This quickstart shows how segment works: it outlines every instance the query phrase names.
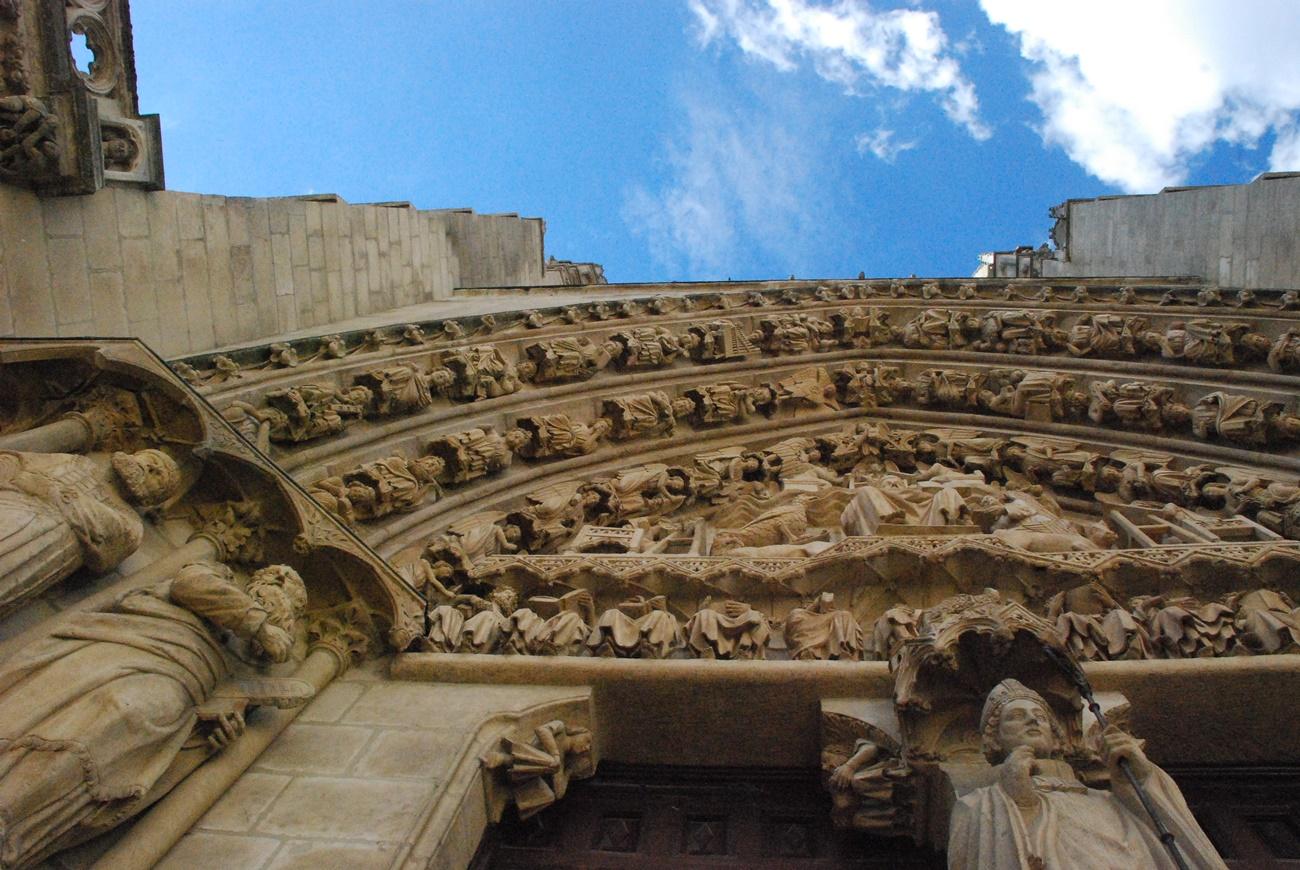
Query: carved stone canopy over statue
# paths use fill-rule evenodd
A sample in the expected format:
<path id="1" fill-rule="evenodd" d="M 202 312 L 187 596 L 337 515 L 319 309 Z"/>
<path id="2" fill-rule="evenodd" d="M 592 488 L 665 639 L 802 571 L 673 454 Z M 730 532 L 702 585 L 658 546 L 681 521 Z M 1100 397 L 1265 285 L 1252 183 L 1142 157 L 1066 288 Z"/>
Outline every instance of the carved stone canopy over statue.
<path id="1" fill-rule="evenodd" d="M 74 613 L 45 636 L 24 647 L 0 671 L 0 867 L 30 866 L 46 855 L 90 838 L 137 814 L 168 791 L 206 757 L 237 739 L 244 729 L 243 712 L 250 705 L 296 706 L 311 697 L 310 685 L 294 680 L 242 680 L 222 688 L 242 657 L 251 663 L 287 661 L 308 596 L 301 580 L 292 569 L 278 565 L 256 572 L 244 590 L 224 565 L 200 561 L 183 567 L 172 580 L 129 592 L 103 610 Z"/>
<path id="2" fill-rule="evenodd" d="M 1102 758 L 1110 772 L 1111 791 L 1086 787 L 1061 756 L 1065 733 L 1045 698 L 1012 678 L 1000 682 L 987 696 L 979 721 L 985 757 L 996 766 L 996 782 L 962 796 L 954 807 L 949 831 L 948 865 L 955 870 L 1020 870 L 1024 868 L 1171 868 L 1175 866 L 1134 789 L 1119 767 L 1125 760 L 1165 824 L 1174 833 L 1177 846 L 1189 866 L 1196 868 L 1226 868 L 1192 815 L 1173 780 L 1146 758 L 1138 741 L 1113 725 L 1102 734 Z"/>
<path id="3" fill-rule="evenodd" d="M 181 487 L 181 475 L 175 460 L 159 450 L 149 449 L 132 454 L 116 452 L 108 464 L 75 454 L 0 451 L 0 579 L 0 610 L 65 578 L 82 566 L 98 574 L 109 572 L 139 548 L 144 528 L 136 509 L 153 510 L 169 500 Z"/>

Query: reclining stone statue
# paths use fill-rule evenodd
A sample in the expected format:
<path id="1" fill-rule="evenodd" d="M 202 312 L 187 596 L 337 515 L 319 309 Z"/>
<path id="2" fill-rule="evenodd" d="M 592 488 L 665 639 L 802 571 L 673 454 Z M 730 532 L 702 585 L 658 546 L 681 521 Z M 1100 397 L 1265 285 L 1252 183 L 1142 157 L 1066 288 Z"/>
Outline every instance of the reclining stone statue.
<path id="1" fill-rule="evenodd" d="M 268 697 L 240 696 L 229 681 L 239 657 L 252 662 L 284 662 L 290 657 L 296 625 L 306 607 L 307 593 L 299 576 L 287 566 L 272 566 L 256 572 L 245 590 L 223 564 L 199 561 L 185 566 L 172 578 L 154 586 L 130 591 L 104 609 L 73 613 L 0 667 L 0 867 L 30 866 L 47 855 L 93 837 L 138 814 L 174 786 L 207 757 L 237 739 L 244 729 L 243 710 L 252 703 L 294 707 L 310 698 L 310 685 L 296 680 L 239 681 L 264 684 Z M 291 697 L 273 697 L 279 684 Z"/>

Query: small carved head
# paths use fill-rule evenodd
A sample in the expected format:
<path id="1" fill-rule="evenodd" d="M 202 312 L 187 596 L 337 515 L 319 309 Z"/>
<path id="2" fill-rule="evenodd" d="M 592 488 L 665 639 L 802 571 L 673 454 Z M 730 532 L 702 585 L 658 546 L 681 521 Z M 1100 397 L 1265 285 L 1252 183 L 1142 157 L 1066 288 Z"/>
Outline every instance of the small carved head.
<path id="1" fill-rule="evenodd" d="M 1013 679 L 1006 679 L 992 689 L 986 699 L 980 719 L 983 752 L 990 763 L 998 764 L 1014 749 L 1020 746 L 1030 746 L 1036 757 L 1049 757 L 1059 752 L 1064 744 L 1064 731 L 1043 696 Z"/>
<path id="2" fill-rule="evenodd" d="M 297 572 L 287 565 L 271 565 L 258 570 L 251 576 L 247 589 L 248 595 L 267 612 L 268 618 L 272 624 L 292 634 L 298 621 L 304 614 L 308 599 L 305 585 Z"/>
<path id="3" fill-rule="evenodd" d="M 115 452 L 111 458 L 112 466 L 122 484 L 131 503 L 143 509 L 158 508 L 177 492 L 181 484 L 180 470 L 176 462 L 167 454 L 157 449 L 146 449 L 133 453 Z"/>

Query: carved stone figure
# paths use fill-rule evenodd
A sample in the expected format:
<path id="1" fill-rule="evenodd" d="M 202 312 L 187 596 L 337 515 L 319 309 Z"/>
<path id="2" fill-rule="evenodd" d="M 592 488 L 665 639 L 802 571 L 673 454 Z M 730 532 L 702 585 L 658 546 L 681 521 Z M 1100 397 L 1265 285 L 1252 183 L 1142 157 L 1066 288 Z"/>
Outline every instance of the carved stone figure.
<path id="1" fill-rule="evenodd" d="M 1237 642 L 1244 648 L 1255 654 L 1273 654 L 1297 651 L 1300 646 L 1300 611 L 1285 593 L 1267 589 L 1260 589 L 1243 594 L 1234 594 L 1235 616 L 1234 622 Z"/>
<path id="2" fill-rule="evenodd" d="M 388 367 L 373 369 L 356 376 L 355 382 L 370 390 L 372 397 L 366 415 L 374 417 L 385 417 L 414 413 L 430 405 L 432 401 L 429 387 L 431 376 L 422 374 L 411 365 L 396 365 Z"/>
<path id="3" fill-rule="evenodd" d="M 1199 438 L 1207 440 L 1214 436 L 1233 442 L 1254 446 L 1263 446 L 1275 439 L 1290 437 L 1293 417 L 1282 413 L 1283 407 L 1280 402 L 1268 401 L 1253 397 L 1216 391 L 1200 398 L 1192 410 L 1191 418 L 1193 433 Z"/>
<path id="4" fill-rule="evenodd" d="M 697 455 L 689 471 L 691 480 L 690 489 L 697 500 L 718 504 L 730 500 L 748 487 L 761 486 L 759 482 L 766 476 L 762 457 L 751 451 L 746 451 L 740 447 L 728 447 Z"/>
<path id="5" fill-rule="evenodd" d="M 824 592 L 810 606 L 793 608 L 785 620 L 784 637 L 791 658 L 795 660 L 846 660 L 859 661 L 863 659 L 865 648 L 865 635 L 850 611 L 834 609 L 834 594 Z"/>
<path id="6" fill-rule="evenodd" d="M 452 373 L 452 383 L 444 390 L 451 399 L 461 401 L 476 401 L 501 397 L 518 391 L 522 387 L 514 364 L 506 360 L 496 345 L 484 344 L 459 349 L 445 353 L 442 358 L 442 365 Z"/>
<path id="7" fill-rule="evenodd" d="M 1087 414 L 1093 422 L 1101 424 L 1118 424 L 1127 428 L 1134 428 L 1159 433 L 1167 427 L 1180 428 L 1191 420 L 1191 410 L 1185 405 L 1174 400 L 1173 388 L 1142 381 L 1131 381 L 1119 385 L 1112 379 L 1089 383 L 1090 400 Z"/>
<path id="8" fill-rule="evenodd" d="M 1139 337 L 1148 330 L 1148 323 L 1145 318 L 1108 314 L 1083 314 L 1071 328 L 1066 348 L 1073 356 L 1112 357 L 1133 357 L 1137 355 Z"/>
<path id="9" fill-rule="evenodd" d="M 598 497 L 593 493 L 579 493 L 580 484 L 575 481 L 565 481 L 525 494 L 527 506 L 508 515 L 507 522 L 520 530 L 522 549 L 534 554 L 547 552 L 563 541 L 568 539 L 583 526 L 585 515 L 585 500 L 590 499 L 593 504 Z"/>
<path id="10" fill-rule="evenodd" d="M 1293 371 L 1300 369 L 1300 328 L 1290 327 L 1271 346 L 1267 358 L 1268 367 L 1274 372 Z"/>
<path id="11" fill-rule="evenodd" d="M 243 403 L 231 404 L 267 428 L 270 441 L 280 443 L 298 443 L 343 432 L 348 420 L 361 418 L 372 400 L 372 394 L 368 388 L 360 386 L 341 392 L 330 387 L 313 384 L 303 384 L 292 387 L 272 390 L 265 395 L 266 408 L 254 408 Z"/>
<path id="12" fill-rule="evenodd" d="M 498 511 L 482 511 L 452 522 L 442 535 L 437 536 L 426 545 L 425 553 L 431 564 L 445 563 L 462 572 L 469 570 L 475 562 L 487 556 L 516 552 L 521 535 L 518 528 L 506 522 L 508 514 Z"/>
<path id="13" fill-rule="evenodd" d="M 607 343 L 599 345 L 584 337 L 572 338 L 562 338 L 534 343 L 524 348 L 530 369 L 527 379 L 539 384 L 588 379 L 605 367 L 610 361 L 613 348 Z"/>
<path id="14" fill-rule="evenodd" d="M 814 539 L 809 536 L 808 496 L 798 496 L 763 512 L 739 528 L 723 528 L 716 531 L 713 540 L 711 552 L 716 555 L 743 548 L 752 548 L 788 544 L 802 544 Z"/>
<path id="15" fill-rule="evenodd" d="M 591 424 L 573 420 L 568 414 L 549 414 L 519 418 L 516 431 L 524 433 L 525 439 L 516 449 L 517 454 L 527 459 L 541 459 L 556 456 L 578 456 L 590 454 L 598 449 L 600 440 L 610 432 L 612 425 L 606 418 L 599 418 Z"/>
<path id="16" fill-rule="evenodd" d="M 668 611 L 666 597 L 657 595 L 649 599 L 639 596 L 623 602 L 602 614 L 587 641 L 587 646 L 593 655 L 623 658 L 645 658 L 664 659 L 683 646 L 684 640 L 681 626 L 676 617 Z"/>
<path id="17" fill-rule="evenodd" d="M 860 361 L 848 364 L 836 373 L 835 378 L 839 399 L 842 404 L 870 408 L 890 405 L 909 396 L 914 386 L 903 377 L 898 367 Z"/>
<path id="18" fill-rule="evenodd" d="M 18 94 L 0 97 L 0 177 L 17 178 L 39 178 L 56 170 L 61 153 L 59 120 L 42 101 L 30 96 Z"/>
<path id="19" fill-rule="evenodd" d="M 615 476 L 582 485 L 584 498 L 589 494 L 594 494 L 587 512 L 587 519 L 601 526 L 614 526 L 632 518 L 662 516 L 669 514 L 684 504 L 689 496 L 689 474 L 684 468 L 653 463 L 622 470 Z"/>
<path id="20" fill-rule="evenodd" d="M 895 337 L 893 328 L 888 323 L 890 313 L 875 309 L 869 309 L 862 306 L 855 306 L 831 315 L 831 321 L 834 326 L 836 339 L 841 345 L 860 348 L 867 348 L 891 343 Z"/>
<path id="21" fill-rule="evenodd" d="M 670 364 L 683 354 L 683 349 L 678 339 L 666 327 L 637 327 L 632 329 L 614 334 L 610 340 L 615 349 L 612 355 L 614 363 L 620 370 L 629 370 L 645 368 L 659 368 Z"/>
<path id="22" fill-rule="evenodd" d="M 706 323 L 689 326 L 683 342 L 693 360 L 697 362 L 711 362 L 743 359 L 755 352 L 755 348 L 745 333 L 735 322 L 727 320 L 714 320 Z"/>
<path id="23" fill-rule="evenodd" d="M 610 436 L 616 440 L 627 440 L 640 437 L 671 436 L 675 433 L 677 418 L 686 415 L 694 406 L 690 400 L 673 400 L 663 391 L 652 392 L 602 400 L 602 417 L 611 423 Z"/>
<path id="24" fill-rule="evenodd" d="M 847 535 L 869 536 L 882 533 L 882 527 L 909 526 L 928 527 L 967 526 L 972 532 L 976 531 L 967 501 L 981 494 L 992 495 L 996 492 L 979 474 L 965 474 L 936 464 L 926 473 L 913 481 L 891 474 L 875 477 L 857 490 L 841 515 L 841 525 Z"/>
<path id="25" fill-rule="evenodd" d="M 1088 407 L 1088 396 L 1076 388 L 1073 377 L 1062 373 L 1039 371 L 1015 372 L 1010 381 L 993 390 L 980 391 L 980 405 L 991 411 L 1030 420 L 1046 422 L 1076 419 L 1084 414 Z M 1007 371 L 994 369 L 987 373 L 987 383 L 991 386 L 999 382 L 999 373 Z"/>
<path id="26" fill-rule="evenodd" d="M 765 616 L 744 602 L 730 600 L 725 602 L 704 607 L 691 617 L 686 626 L 687 644 L 690 651 L 697 657 L 715 659 L 765 659 L 770 633 L 770 624 Z"/>
<path id="27" fill-rule="evenodd" d="M 848 717 L 823 713 L 823 735 L 826 742 L 822 754 L 822 769 L 827 775 L 826 786 L 831 795 L 833 825 L 840 830 L 857 830 L 884 836 L 897 835 L 907 822 L 904 802 L 895 801 L 896 787 L 911 775 L 910 768 L 898 758 L 899 745 L 880 731 Z"/>
<path id="28" fill-rule="evenodd" d="M 914 387 L 914 393 L 917 403 L 923 406 L 958 407 L 978 407 L 978 396 L 984 388 L 985 379 L 983 373 L 944 369 L 927 369 L 918 374 Z"/>
<path id="29" fill-rule="evenodd" d="M 294 690 L 293 696 L 230 694 L 220 691 L 241 657 L 251 662 L 288 660 L 295 631 L 308 599 L 301 580 L 289 567 L 275 566 L 257 572 L 243 590 L 223 564 L 200 562 L 185 566 L 171 580 L 129 592 L 105 609 L 71 613 L 53 632 L 22 647 L 0 670 L 0 810 L 5 822 L 1 859 L 5 866 L 31 866 L 47 855 L 101 833 L 147 808 L 210 755 L 236 741 L 244 729 L 244 710 L 252 704 L 297 705 L 310 698 L 310 687 L 297 681 L 274 681 Z M 221 641 L 227 635 L 234 639 L 230 648 Z"/>
<path id="30" fill-rule="evenodd" d="M 443 460 L 445 467 L 439 481 L 445 484 L 458 484 L 480 477 L 501 472 L 511 464 L 515 450 L 526 443 L 527 435 L 519 430 L 512 430 L 504 436 L 497 433 L 490 425 L 439 437 L 429 442 L 428 453 Z"/>
<path id="31" fill-rule="evenodd" d="M 1154 651 L 1168 658 L 1184 658 L 1220 656 L 1236 645 L 1233 610 L 1227 605 L 1216 602 L 1202 604 L 1188 597 L 1158 596 L 1138 596 L 1130 602 L 1130 608 L 1144 625 Z"/>
<path id="32" fill-rule="evenodd" d="M 797 415 L 823 410 L 839 410 L 836 383 L 823 366 L 811 366 L 799 370 L 783 378 L 774 384 L 764 384 L 773 389 L 778 404 Z"/>
<path id="33" fill-rule="evenodd" d="M 182 481 L 176 461 L 159 450 L 150 449 L 131 454 L 116 452 L 107 464 L 74 454 L 0 451 L 0 579 L 0 609 L 49 587 L 83 566 L 97 575 L 111 571 L 137 549 L 145 531 L 137 510 L 156 510 L 178 492 Z"/>
<path id="34" fill-rule="evenodd" d="M 920 612 L 904 605 L 897 605 L 885 611 L 875 622 L 872 633 L 872 649 L 877 660 L 888 660 L 892 658 L 898 646 L 910 639 L 917 637 Z"/>
<path id="35" fill-rule="evenodd" d="M 438 480 L 444 469 L 444 462 L 436 456 L 423 456 L 410 461 L 397 455 L 383 459 L 365 463 L 341 476 L 344 495 L 350 501 L 353 518 L 360 520 L 378 519 L 393 513 L 409 512 L 419 506 L 430 494 L 439 495 L 441 490 Z M 369 490 L 369 495 L 358 498 L 361 486 Z"/>
<path id="36" fill-rule="evenodd" d="M 451 592 L 434 580 L 431 584 L 439 595 L 439 599 L 450 603 L 439 604 L 430 610 L 427 633 L 418 645 L 426 651 L 489 654 L 501 651 L 512 637 L 514 622 L 510 615 L 516 612 L 518 597 L 515 591 L 507 587 L 490 588 L 474 587 L 474 591 Z"/>
<path id="37" fill-rule="evenodd" d="M 508 789 L 521 819 L 527 819 L 564 797 L 570 780 L 587 778 L 594 774 L 595 767 L 591 757 L 593 737 L 587 729 L 568 725 L 556 719 L 538 727 L 530 741 L 526 742 L 503 738 L 499 748 L 482 759 L 484 767 L 498 773 Z"/>
<path id="38" fill-rule="evenodd" d="M 956 310 L 933 309 L 925 309 L 902 327 L 901 339 L 905 347 L 937 350 L 962 348 L 968 344 L 971 336 L 977 332 L 978 324 L 973 315 Z"/>
<path id="39" fill-rule="evenodd" d="M 833 325 L 827 321 L 802 314 L 779 314 L 759 319 L 758 329 L 751 337 L 764 352 L 778 354 L 802 354 L 832 348 L 835 342 Z"/>
<path id="40" fill-rule="evenodd" d="M 1094 582 L 1060 592 L 1048 600 L 1046 617 L 1054 622 L 1058 634 L 1076 660 L 1100 660 L 1141 659 L 1150 657 L 1150 640 L 1144 625 L 1117 603 L 1107 590 Z"/>
<path id="41" fill-rule="evenodd" d="M 1248 358 L 1253 356 L 1266 357 L 1273 343 L 1265 337 L 1251 332 L 1246 324 L 1204 319 L 1186 321 L 1176 321 L 1170 324 L 1163 335 L 1148 332 L 1144 337 L 1144 343 L 1168 359 L 1181 359 L 1200 365 L 1234 365 L 1242 355 Z"/>
<path id="42" fill-rule="evenodd" d="M 948 865 L 955 870 L 1020 870 L 1024 868 L 1169 867 L 1174 866 L 1135 790 L 1118 767 L 1121 759 L 1125 760 L 1176 840 L 1183 856 L 1193 868 L 1226 868 L 1194 818 L 1173 781 L 1146 758 L 1137 740 L 1113 726 L 1102 734 L 1102 757 L 1110 772 L 1111 791 L 1086 787 L 1062 757 L 1064 730 L 1042 696 L 1010 678 L 993 687 L 979 717 L 985 755 L 996 767 L 997 783 L 971 791 L 956 802 L 951 818 L 948 845 Z"/>
<path id="43" fill-rule="evenodd" d="M 980 322 L 980 339 L 972 345 L 973 349 L 1004 353 L 1035 355 L 1052 351 L 1066 345 L 1067 337 L 1064 331 L 1056 327 L 1054 312 L 1017 309 L 992 311 L 983 315 Z"/>
<path id="44" fill-rule="evenodd" d="M 689 388 L 685 393 L 685 397 L 692 402 L 693 407 L 689 415 L 690 422 L 697 427 L 744 422 L 750 415 L 760 410 L 759 401 L 766 402 L 762 407 L 770 409 L 775 406 L 775 395 L 763 388 L 752 388 L 738 382 L 721 382 Z"/>

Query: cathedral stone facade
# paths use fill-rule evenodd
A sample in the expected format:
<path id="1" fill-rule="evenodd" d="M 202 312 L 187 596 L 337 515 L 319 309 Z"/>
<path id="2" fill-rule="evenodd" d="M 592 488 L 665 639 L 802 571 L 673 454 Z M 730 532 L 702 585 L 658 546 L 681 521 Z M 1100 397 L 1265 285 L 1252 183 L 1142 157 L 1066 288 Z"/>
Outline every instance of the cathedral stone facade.
<path id="1" fill-rule="evenodd" d="M 1300 860 L 1300 738 L 1291 721 L 1300 678 L 1300 273 L 1292 259 L 1300 181 L 1277 176 L 1179 201 L 1182 192 L 1057 208 L 1057 249 L 995 256 L 991 277 L 608 285 L 599 265 L 545 259 L 541 220 L 309 197 L 256 200 L 165 191 L 156 117 L 138 115 L 126 0 L 0 1 L 0 822 L 0 867 L 821 868 L 908 867 L 1283 867 Z M 66 49 L 82 36 L 97 60 L 80 71 Z M 1242 210 L 1184 208 L 1207 197 Z"/>

